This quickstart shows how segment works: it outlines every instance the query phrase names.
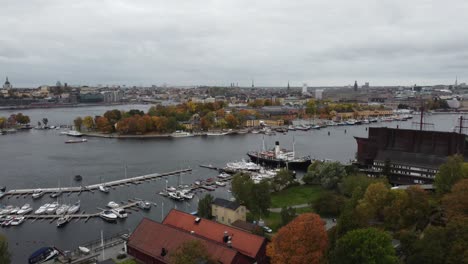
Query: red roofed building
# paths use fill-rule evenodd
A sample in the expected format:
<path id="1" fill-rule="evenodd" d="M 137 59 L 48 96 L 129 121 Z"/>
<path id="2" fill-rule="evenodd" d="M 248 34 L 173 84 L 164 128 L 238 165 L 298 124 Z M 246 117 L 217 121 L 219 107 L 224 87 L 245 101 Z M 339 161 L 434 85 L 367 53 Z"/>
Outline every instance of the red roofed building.
<path id="1" fill-rule="evenodd" d="M 195 221 L 196 217 L 190 214 L 176 210 L 171 210 L 164 220 L 162 224 L 182 230 L 188 233 L 193 232 L 199 236 L 204 238 L 210 241 L 220 243 L 230 247 L 250 259 L 250 263 L 257 263 L 259 264 L 268 263 L 268 259 L 266 255 L 266 247 L 267 241 L 264 237 L 258 236 L 234 227 L 229 226 L 205 219 L 201 219 L 200 221 Z M 229 244 L 224 241 L 226 232 L 230 238 L 230 242 Z"/>
<path id="2" fill-rule="evenodd" d="M 170 262 L 169 255 L 173 252 L 186 241 L 195 240 L 201 241 L 206 247 L 209 255 L 216 261 L 223 264 L 246 264 L 251 263 L 250 259 L 235 250 L 224 245 L 184 231 L 168 225 L 161 224 L 146 218 L 144 218 L 133 232 L 128 241 L 127 248 L 128 254 L 134 257 L 140 262 L 147 264 L 164 264 Z"/>

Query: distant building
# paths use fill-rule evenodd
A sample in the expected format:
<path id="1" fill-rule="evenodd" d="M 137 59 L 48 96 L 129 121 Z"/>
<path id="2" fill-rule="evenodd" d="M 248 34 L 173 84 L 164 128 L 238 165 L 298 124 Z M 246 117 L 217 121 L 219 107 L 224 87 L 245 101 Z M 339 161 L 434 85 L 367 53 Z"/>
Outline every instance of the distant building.
<path id="1" fill-rule="evenodd" d="M 357 81 L 355 81 L 354 86 L 354 91 L 357 91 L 358 90 L 358 86 Z"/>
<path id="2" fill-rule="evenodd" d="M 104 101 L 104 96 L 100 93 L 86 93 L 84 94 L 80 94 L 80 102 L 83 103 L 100 103 Z"/>
<path id="3" fill-rule="evenodd" d="M 369 82 L 365 82 L 365 83 L 362 87 L 362 88 L 366 88 L 366 89 L 370 87 Z"/>
<path id="4" fill-rule="evenodd" d="M 224 199 L 220 198 L 216 198 L 212 204 L 212 215 L 216 221 L 221 223 L 230 225 L 234 222 L 238 220 L 246 221 L 246 207 L 236 202 L 234 202 Z"/>
<path id="5" fill-rule="evenodd" d="M 3 86 L 3 89 L 8 90 L 12 89 L 13 87 L 9 81 L 7 76 L 6 79 L 6 80 Z"/>
<path id="6" fill-rule="evenodd" d="M 355 137 L 358 146 L 357 153 L 357 162 L 369 175 L 374 176 L 381 175 L 387 165 L 390 172 L 389 179 L 390 183 L 395 185 L 420 184 L 429 184 L 433 182 L 436 174 L 440 166 L 447 161 L 447 157 L 452 155 L 459 154 L 466 158 L 468 155 L 468 139 L 467 135 L 450 132 L 431 131 L 389 128 L 383 127 L 370 127 L 368 138 Z"/>
<path id="7" fill-rule="evenodd" d="M 307 83 L 304 83 L 302 87 L 302 94 L 305 95 L 308 93 L 308 87 Z"/>
<path id="8" fill-rule="evenodd" d="M 323 94 L 323 89 L 316 89 L 315 92 L 315 99 L 318 100 L 322 100 Z"/>

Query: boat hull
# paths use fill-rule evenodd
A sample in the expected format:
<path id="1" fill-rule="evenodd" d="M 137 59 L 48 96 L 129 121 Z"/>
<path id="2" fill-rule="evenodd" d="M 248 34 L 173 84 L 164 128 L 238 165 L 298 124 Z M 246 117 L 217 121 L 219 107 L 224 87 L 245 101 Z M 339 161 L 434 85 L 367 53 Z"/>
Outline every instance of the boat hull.
<path id="1" fill-rule="evenodd" d="M 290 170 L 298 170 L 307 171 L 308 168 L 311 163 L 311 160 L 297 161 L 287 162 L 283 160 L 271 159 L 263 158 L 249 153 L 246 155 L 248 155 L 252 162 L 258 163 L 258 164 L 266 166 L 275 168 L 280 167 L 286 167 Z"/>

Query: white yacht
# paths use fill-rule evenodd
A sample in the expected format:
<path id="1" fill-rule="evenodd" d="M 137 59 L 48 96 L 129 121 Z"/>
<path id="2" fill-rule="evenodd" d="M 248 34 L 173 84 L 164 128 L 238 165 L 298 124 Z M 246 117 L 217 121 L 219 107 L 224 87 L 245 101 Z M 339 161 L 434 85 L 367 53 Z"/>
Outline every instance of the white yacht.
<path id="1" fill-rule="evenodd" d="M 181 192 L 168 192 L 168 194 L 169 198 L 170 198 L 177 201 L 182 201 L 185 199 L 178 194 Z"/>
<path id="2" fill-rule="evenodd" d="M 34 213 L 34 214 L 38 215 L 45 214 L 47 209 L 50 205 L 48 202 L 47 204 L 45 204 L 39 207 Z"/>
<path id="3" fill-rule="evenodd" d="M 147 201 L 141 201 L 137 202 L 137 207 L 144 210 L 149 210 L 151 207 L 151 203 Z"/>
<path id="4" fill-rule="evenodd" d="M 53 203 L 49 205 L 49 206 L 46 210 L 46 214 L 54 214 L 57 210 L 59 206 L 59 204 L 57 202 L 53 202 Z"/>
<path id="5" fill-rule="evenodd" d="M 184 131 L 176 130 L 178 131 L 173 132 L 170 136 L 175 138 L 186 137 L 190 137 L 194 136 L 194 135 L 188 132 Z"/>
<path id="6" fill-rule="evenodd" d="M 226 183 L 224 182 L 216 181 L 215 184 L 219 186 L 226 186 Z"/>
<path id="7" fill-rule="evenodd" d="M 117 203 L 113 201 L 110 201 L 106 206 L 110 208 L 117 208 L 121 206 Z"/>
<path id="8" fill-rule="evenodd" d="M 209 136 L 223 136 L 228 134 L 228 132 L 207 132 L 206 135 Z"/>
<path id="9" fill-rule="evenodd" d="M 10 214 L 17 214 L 17 213 L 20 209 L 20 207 L 17 207 L 17 206 L 13 208 L 10 212 Z"/>
<path id="10" fill-rule="evenodd" d="M 84 135 L 83 134 L 75 130 L 70 130 L 72 131 L 68 131 L 67 135 L 70 136 L 76 137 L 80 137 Z"/>
<path id="11" fill-rule="evenodd" d="M 109 193 L 109 188 L 104 185 L 99 185 L 98 189 L 102 192 L 105 193 Z"/>
<path id="12" fill-rule="evenodd" d="M 27 214 L 33 210 L 33 209 L 30 204 L 26 204 L 22 206 L 17 212 L 18 215 L 22 215 Z"/>
<path id="13" fill-rule="evenodd" d="M 106 210 L 102 211 L 99 215 L 100 217 L 106 221 L 111 222 L 115 222 L 117 220 L 118 216 L 116 214 L 109 210 Z"/>
<path id="14" fill-rule="evenodd" d="M 116 208 L 109 210 L 116 215 L 118 216 L 116 217 L 123 219 L 123 218 L 127 218 L 127 214 L 125 210 L 121 208 Z"/>
<path id="15" fill-rule="evenodd" d="M 44 191 L 40 189 L 37 189 L 33 191 L 32 197 L 33 199 L 37 199 L 43 196 L 45 193 Z"/>
<path id="16" fill-rule="evenodd" d="M 25 219 L 25 217 L 23 216 L 19 217 L 14 217 L 10 223 L 11 226 L 17 226 L 23 223 Z"/>
<path id="17" fill-rule="evenodd" d="M 69 214 L 73 214 L 77 213 L 80 209 L 80 201 L 79 201 L 74 204 L 75 205 L 70 206 L 67 212 Z"/>
<path id="18" fill-rule="evenodd" d="M 63 205 L 60 205 L 56 211 L 56 214 L 59 215 L 65 214 L 67 213 L 69 208 L 70 208 L 70 205 L 65 204 L 61 204 Z"/>

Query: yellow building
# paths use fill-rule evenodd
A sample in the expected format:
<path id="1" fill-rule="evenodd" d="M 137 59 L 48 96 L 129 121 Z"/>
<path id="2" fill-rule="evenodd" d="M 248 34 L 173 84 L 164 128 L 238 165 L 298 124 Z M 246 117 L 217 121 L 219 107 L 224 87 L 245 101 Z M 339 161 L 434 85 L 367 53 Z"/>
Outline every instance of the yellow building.
<path id="1" fill-rule="evenodd" d="M 238 202 L 232 202 L 226 199 L 216 198 L 212 204 L 212 215 L 217 222 L 225 224 L 230 225 L 237 220 L 246 221 L 246 207 L 237 203 Z"/>

